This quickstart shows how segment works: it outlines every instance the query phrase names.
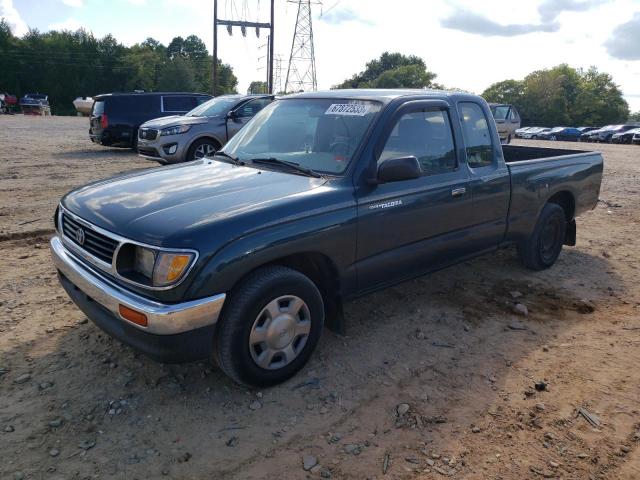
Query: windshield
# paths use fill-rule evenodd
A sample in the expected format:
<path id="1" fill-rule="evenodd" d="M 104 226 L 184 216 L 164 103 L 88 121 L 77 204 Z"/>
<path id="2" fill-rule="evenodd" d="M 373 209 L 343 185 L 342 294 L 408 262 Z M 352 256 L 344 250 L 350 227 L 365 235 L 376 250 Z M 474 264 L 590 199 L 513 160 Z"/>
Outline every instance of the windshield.
<path id="1" fill-rule="evenodd" d="M 185 116 L 197 116 L 210 117 L 225 114 L 236 105 L 241 97 L 239 96 L 221 96 L 212 99 L 202 104 L 185 114 Z"/>
<path id="2" fill-rule="evenodd" d="M 491 107 L 491 110 L 493 115 L 496 120 L 506 120 L 509 110 L 510 107 L 507 105 L 498 105 L 500 106 L 495 106 Z"/>
<path id="3" fill-rule="evenodd" d="M 317 172 L 333 174 L 340 174 L 345 170 L 373 119 L 382 106 L 378 102 L 347 99 L 322 99 L 300 98 L 296 99 L 276 101 L 261 111 L 224 147 L 223 152 L 243 162 L 248 162 L 254 159 L 274 158 L 295 163 Z"/>

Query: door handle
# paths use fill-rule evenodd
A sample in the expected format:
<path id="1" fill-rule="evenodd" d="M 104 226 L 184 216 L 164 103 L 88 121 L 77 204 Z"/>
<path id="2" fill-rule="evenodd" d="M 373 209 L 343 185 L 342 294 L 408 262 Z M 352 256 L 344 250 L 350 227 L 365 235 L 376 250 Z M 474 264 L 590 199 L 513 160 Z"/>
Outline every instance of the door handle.
<path id="1" fill-rule="evenodd" d="M 459 187 L 461 188 L 456 188 L 451 191 L 451 196 L 457 198 L 463 196 L 466 192 L 466 188 L 464 187 Z"/>

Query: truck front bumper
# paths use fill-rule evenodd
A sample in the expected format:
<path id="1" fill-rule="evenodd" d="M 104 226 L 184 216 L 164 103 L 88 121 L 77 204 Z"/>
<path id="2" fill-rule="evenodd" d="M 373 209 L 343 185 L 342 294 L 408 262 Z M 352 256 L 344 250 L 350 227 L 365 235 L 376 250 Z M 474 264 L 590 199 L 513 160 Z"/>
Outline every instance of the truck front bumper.
<path id="1" fill-rule="evenodd" d="M 212 350 L 214 329 L 226 297 L 224 293 L 201 299 L 174 304 L 164 304 L 141 296 L 127 290 L 98 273 L 76 257 L 67 249 L 58 237 L 53 237 L 50 246 L 54 263 L 58 271 L 60 282 L 74 302 L 86 316 L 107 333 L 125 343 L 159 361 L 170 363 L 192 361 L 208 357 Z M 145 315 L 147 319 L 147 326 L 141 326 L 127 320 L 120 315 L 120 305 L 132 309 Z"/>

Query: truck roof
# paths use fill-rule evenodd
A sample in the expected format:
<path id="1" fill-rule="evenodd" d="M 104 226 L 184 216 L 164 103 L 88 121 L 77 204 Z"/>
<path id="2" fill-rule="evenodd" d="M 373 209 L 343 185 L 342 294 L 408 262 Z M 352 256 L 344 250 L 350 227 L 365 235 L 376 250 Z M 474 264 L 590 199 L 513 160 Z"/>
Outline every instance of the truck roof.
<path id="1" fill-rule="evenodd" d="M 465 100 L 477 100 L 481 98 L 479 96 L 459 91 L 450 91 L 431 89 L 337 89 L 311 92 L 304 92 L 283 97 L 280 99 L 295 98 L 335 98 L 361 100 L 370 100 L 379 101 L 386 104 L 397 98 L 406 96 L 409 97 L 422 96 L 431 97 L 435 99 L 441 99 L 448 98 L 456 101 Z"/>

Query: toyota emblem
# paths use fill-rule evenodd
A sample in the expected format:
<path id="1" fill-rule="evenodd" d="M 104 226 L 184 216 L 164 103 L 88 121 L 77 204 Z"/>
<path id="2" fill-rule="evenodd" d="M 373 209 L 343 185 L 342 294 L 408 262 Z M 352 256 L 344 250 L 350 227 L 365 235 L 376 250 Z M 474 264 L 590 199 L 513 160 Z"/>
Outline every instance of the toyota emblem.
<path id="1" fill-rule="evenodd" d="M 76 241 L 79 245 L 83 245 L 85 241 L 85 233 L 83 229 L 82 228 L 78 228 L 75 233 L 75 237 Z"/>

